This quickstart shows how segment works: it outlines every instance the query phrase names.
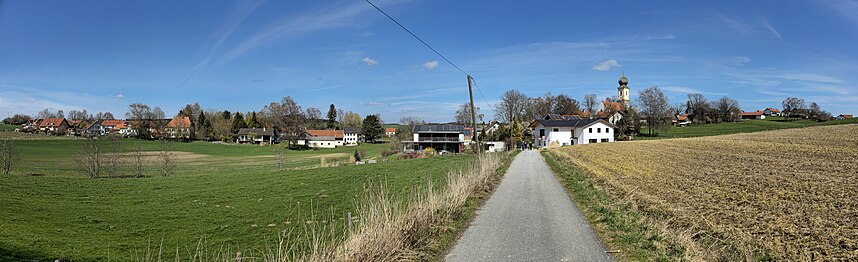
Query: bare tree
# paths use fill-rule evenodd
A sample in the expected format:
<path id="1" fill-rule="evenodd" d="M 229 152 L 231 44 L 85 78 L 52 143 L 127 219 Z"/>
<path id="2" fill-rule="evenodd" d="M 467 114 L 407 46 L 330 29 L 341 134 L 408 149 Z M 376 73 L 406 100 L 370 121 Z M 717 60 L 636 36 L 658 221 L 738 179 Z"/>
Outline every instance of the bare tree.
<path id="1" fill-rule="evenodd" d="M 133 176 L 138 178 L 144 176 L 145 160 L 144 148 L 142 144 L 138 142 L 132 149 Z"/>
<path id="2" fill-rule="evenodd" d="M 686 104 L 680 103 L 675 103 L 674 105 L 670 106 L 670 110 L 672 115 L 675 116 L 681 115 L 681 114 L 685 113 L 686 109 Z"/>
<path id="3" fill-rule="evenodd" d="M 737 100 L 724 96 L 716 102 L 717 106 L 718 117 L 720 121 L 727 122 L 731 122 L 738 121 L 741 117 L 741 109 Z"/>
<path id="4" fill-rule="evenodd" d="M 501 102 L 495 105 L 495 115 L 498 120 L 502 122 L 511 123 L 517 119 L 522 119 L 525 115 L 530 98 L 524 94 L 516 90 L 509 90 L 504 93 L 501 98 Z"/>
<path id="5" fill-rule="evenodd" d="M 552 113 L 563 114 L 580 114 L 581 110 L 580 106 L 578 101 L 564 94 L 559 94 L 554 99 L 555 101 L 552 109 Z"/>
<path id="6" fill-rule="evenodd" d="M 686 104 L 686 110 L 690 113 L 692 117 L 692 121 L 698 123 L 707 123 L 707 116 L 710 110 L 710 107 L 705 96 L 699 93 L 693 93 L 688 95 L 688 100 Z"/>
<path id="7" fill-rule="evenodd" d="M 794 117 L 798 117 L 806 111 L 806 105 L 804 99 L 793 97 L 787 97 L 782 103 L 784 116 L 785 116 L 787 120 Z"/>
<path id="8" fill-rule="evenodd" d="M 170 142 L 164 138 L 162 141 L 162 149 L 159 154 L 161 170 L 161 174 L 166 177 L 172 174 L 173 170 L 176 166 L 174 159 L 173 154 L 170 150 Z"/>
<path id="9" fill-rule="evenodd" d="M 107 169 L 108 177 L 113 177 L 117 176 L 119 165 L 120 167 L 121 142 L 121 138 L 112 135 L 106 138 L 106 143 L 108 143 L 107 150 Z"/>
<path id="10" fill-rule="evenodd" d="M 302 111 L 301 106 L 290 97 L 288 96 L 282 99 L 280 103 L 273 102 L 263 108 L 261 113 L 269 117 L 273 120 L 275 126 L 280 129 L 288 140 L 290 144 L 294 144 L 300 132 L 304 122 L 305 116 Z"/>
<path id="11" fill-rule="evenodd" d="M 275 167 L 279 170 L 283 170 L 285 166 L 286 160 L 287 162 L 287 157 L 286 153 L 287 149 L 285 146 L 278 145 L 274 145 L 273 148 Z"/>
<path id="12" fill-rule="evenodd" d="M 459 108 L 456 112 L 455 119 L 456 123 L 464 125 L 468 127 L 472 127 L 473 123 L 471 113 L 471 107 L 470 103 L 464 103 L 459 106 Z M 480 113 L 480 108 L 475 106 L 476 120 L 478 123 L 483 121 L 484 115 Z"/>
<path id="13" fill-rule="evenodd" d="M 670 116 L 670 110 L 668 106 L 668 100 L 659 87 L 651 87 L 640 91 L 638 99 L 640 106 L 640 115 L 647 120 L 647 125 L 651 136 L 652 135 L 656 135 L 660 129 L 661 130 L 667 127 Z"/>
<path id="14" fill-rule="evenodd" d="M 17 157 L 16 147 L 12 140 L 2 139 L 0 142 L 0 170 L 4 175 L 8 175 L 11 171 L 11 167 L 13 160 Z"/>
<path id="15" fill-rule="evenodd" d="M 84 172 L 91 178 L 95 178 L 99 177 L 101 171 L 102 165 L 103 149 L 102 142 L 98 139 L 94 137 L 87 137 L 82 140 L 82 146 L 78 156 L 78 163 Z"/>
<path id="16" fill-rule="evenodd" d="M 584 96 L 583 103 L 584 110 L 589 114 L 590 118 L 596 117 L 595 116 L 595 112 L 598 106 L 598 100 L 596 95 L 594 94 L 589 94 Z"/>

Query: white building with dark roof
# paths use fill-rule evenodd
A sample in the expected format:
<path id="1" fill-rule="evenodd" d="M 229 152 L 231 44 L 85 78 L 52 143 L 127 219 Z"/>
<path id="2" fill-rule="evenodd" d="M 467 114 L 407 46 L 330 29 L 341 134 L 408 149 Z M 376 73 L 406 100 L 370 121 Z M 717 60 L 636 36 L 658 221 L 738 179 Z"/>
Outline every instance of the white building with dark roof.
<path id="1" fill-rule="evenodd" d="M 464 151 L 465 137 L 465 128 L 463 125 L 441 124 L 425 124 L 415 126 L 412 131 L 413 137 L 413 141 L 402 141 L 406 149 L 416 150 L 421 151 L 427 148 L 432 148 L 437 151 L 447 151 L 453 153 L 459 153 Z"/>
<path id="2" fill-rule="evenodd" d="M 355 146 L 360 142 L 362 142 L 362 129 L 359 127 L 343 127 L 344 137 L 344 142 L 346 146 Z"/>
<path id="3" fill-rule="evenodd" d="M 530 126 L 533 130 L 535 147 L 560 146 L 610 142 L 614 142 L 614 138 L 615 126 L 604 120 L 596 119 L 567 118 L 558 120 L 546 119 L 541 119 L 533 121 Z"/>

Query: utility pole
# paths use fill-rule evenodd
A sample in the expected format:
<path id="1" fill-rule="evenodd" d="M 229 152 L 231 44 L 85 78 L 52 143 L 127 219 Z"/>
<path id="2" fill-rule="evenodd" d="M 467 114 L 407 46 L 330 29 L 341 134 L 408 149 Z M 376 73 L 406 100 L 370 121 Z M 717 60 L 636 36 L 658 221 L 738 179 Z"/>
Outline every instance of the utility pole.
<path id="1" fill-rule="evenodd" d="M 468 87 L 469 88 L 470 104 L 472 120 L 472 130 L 471 134 L 473 137 L 473 141 L 475 141 L 475 151 L 477 155 L 480 155 L 481 148 L 477 134 L 477 127 L 475 109 L 472 88 L 471 79 L 470 75 L 467 75 Z"/>

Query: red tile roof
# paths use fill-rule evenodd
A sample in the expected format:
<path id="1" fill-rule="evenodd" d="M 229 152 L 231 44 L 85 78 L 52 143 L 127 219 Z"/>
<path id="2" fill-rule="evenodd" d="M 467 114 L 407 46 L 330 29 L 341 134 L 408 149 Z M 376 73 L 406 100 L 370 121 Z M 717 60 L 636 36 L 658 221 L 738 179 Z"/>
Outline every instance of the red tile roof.
<path id="1" fill-rule="evenodd" d="M 749 112 L 742 112 L 741 115 L 744 116 L 757 116 L 764 115 L 764 111 L 758 110 L 759 111 Z"/>
<path id="2" fill-rule="evenodd" d="M 342 139 L 344 137 L 344 133 L 343 130 L 306 130 L 307 134 L 314 137 L 331 137 L 338 138 Z"/>
<path id="3" fill-rule="evenodd" d="M 187 128 L 191 127 L 191 121 L 189 117 L 179 117 L 172 119 L 166 126 L 166 128 Z"/>
<path id="4" fill-rule="evenodd" d="M 852 114 L 842 114 L 839 116 L 841 116 L 846 119 L 850 119 L 854 117 L 853 116 Z"/>
<path id="5" fill-rule="evenodd" d="M 128 121 L 124 120 L 105 120 L 103 121 L 102 122 L 102 126 L 111 127 L 116 130 L 126 128 L 128 125 Z"/>
<path id="6" fill-rule="evenodd" d="M 388 133 L 394 133 L 396 132 L 396 128 L 385 128 L 385 132 Z"/>
<path id="7" fill-rule="evenodd" d="M 678 116 L 677 115 L 677 120 L 680 121 L 687 121 L 688 119 L 689 114 L 683 114 Z"/>
<path id="8" fill-rule="evenodd" d="M 40 122 L 39 123 L 39 127 L 52 127 L 59 126 L 64 122 L 69 123 L 63 118 L 47 118 Z"/>
<path id="9" fill-rule="evenodd" d="M 775 108 L 766 108 L 766 110 L 768 110 L 773 113 L 778 113 L 781 111 Z"/>

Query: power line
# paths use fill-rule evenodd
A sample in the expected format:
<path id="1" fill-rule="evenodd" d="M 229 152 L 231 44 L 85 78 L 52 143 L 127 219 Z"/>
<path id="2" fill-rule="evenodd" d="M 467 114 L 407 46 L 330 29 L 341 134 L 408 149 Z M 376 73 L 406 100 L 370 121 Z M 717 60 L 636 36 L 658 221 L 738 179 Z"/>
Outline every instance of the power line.
<path id="1" fill-rule="evenodd" d="M 419 37 L 404 26 L 377 6 L 368 0 L 364 0 L 395 23 L 400 27 L 427 47 L 454 67 L 463 74 L 468 75 L 467 73 L 447 58 Z"/>
<path id="2" fill-rule="evenodd" d="M 455 68 L 459 71 L 465 75 L 469 77 L 474 81 L 474 85 L 480 94 L 484 101 L 489 107 L 490 110 L 493 106 L 488 101 L 483 94 L 481 90 L 477 84 L 475 78 L 471 77 L 469 74 L 459 67 L 446 57 L 423 40 L 396 20 L 370 1 L 371 0 L 364 0 L 369 4 L 388 18 L 420 42 Z"/>
<path id="3" fill-rule="evenodd" d="M 487 101 L 486 97 L 484 96 L 479 87 L 475 78 L 471 77 L 471 78 L 473 81 L 474 85 L 477 89 L 481 96 L 484 100 L 484 102 L 490 107 L 487 109 L 491 110 L 493 107 L 493 105 Z"/>

